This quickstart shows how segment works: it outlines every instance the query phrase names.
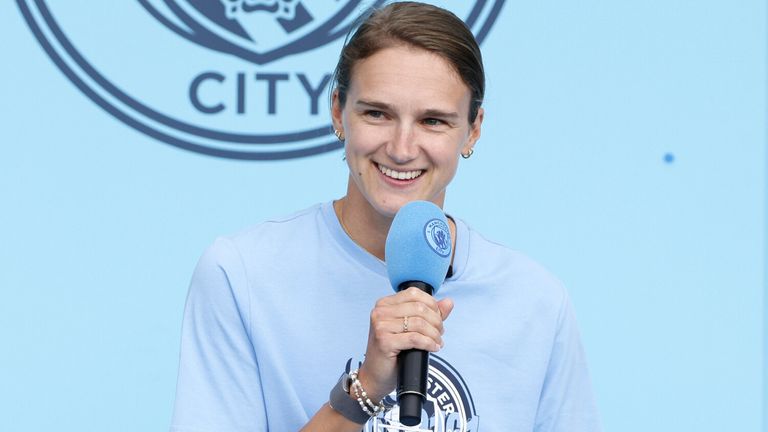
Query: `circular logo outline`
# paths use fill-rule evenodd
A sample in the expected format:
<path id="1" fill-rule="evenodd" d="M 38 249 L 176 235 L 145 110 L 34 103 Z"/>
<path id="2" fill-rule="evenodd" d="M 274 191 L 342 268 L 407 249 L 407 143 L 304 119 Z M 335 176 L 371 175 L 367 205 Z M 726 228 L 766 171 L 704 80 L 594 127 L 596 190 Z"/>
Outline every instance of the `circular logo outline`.
<path id="1" fill-rule="evenodd" d="M 343 147 L 343 143 L 334 138 L 322 143 L 299 149 L 267 151 L 258 148 L 259 144 L 286 145 L 309 139 L 319 139 L 326 135 L 331 135 L 332 125 L 297 132 L 263 135 L 229 133 L 188 124 L 156 111 L 136 100 L 113 84 L 88 63 L 63 32 L 54 18 L 44 0 L 17 0 L 17 4 L 28 26 L 46 53 L 67 78 L 82 92 L 103 109 L 122 122 L 143 133 L 162 142 L 185 150 L 216 157 L 245 160 L 278 160 L 305 157 L 336 150 Z M 253 150 L 236 150 L 208 146 L 203 143 L 170 134 L 158 127 L 153 127 L 148 120 L 152 120 L 172 130 L 202 138 L 217 140 L 227 144 L 254 146 Z M 505 0 L 495 0 L 475 36 L 479 44 L 486 37 L 498 16 Z M 478 0 L 465 21 L 471 29 L 476 24 L 486 5 L 487 0 Z M 100 94 L 86 82 L 86 78 L 95 82 L 97 86 L 133 111 L 120 107 Z M 59 52 L 43 31 L 42 24 L 48 29 L 63 51 Z M 335 33 L 326 44 L 346 33 L 345 29 Z M 66 62 L 65 55 L 80 68 L 78 72 Z M 36 19 L 33 7 L 40 16 L 41 22 Z M 143 0 L 139 0 L 142 7 L 147 3 Z M 297 53 L 280 52 L 285 55 Z M 315 48 L 322 44 L 302 50 Z"/>

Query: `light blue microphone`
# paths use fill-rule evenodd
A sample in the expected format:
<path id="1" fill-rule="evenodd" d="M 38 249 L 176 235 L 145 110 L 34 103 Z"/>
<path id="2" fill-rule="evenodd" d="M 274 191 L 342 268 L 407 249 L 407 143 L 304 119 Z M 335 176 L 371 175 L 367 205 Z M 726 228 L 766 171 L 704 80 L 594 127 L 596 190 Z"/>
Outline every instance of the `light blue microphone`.
<path id="1" fill-rule="evenodd" d="M 395 291 L 403 290 L 402 283 L 413 281 L 419 281 L 430 285 L 433 294 L 437 291 L 444 280 L 451 261 L 452 244 L 451 236 L 446 217 L 441 209 L 433 203 L 426 201 L 412 201 L 401 208 L 396 215 L 391 225 L 385 244 L 385 257 L 389 279 Z"/>
<path id="2" fill-rule="evenodd" d="M 439 207 L 429 201 L 414 201 L 407 204 L 400 209 L 393 220 L 385 243 L 385 257 L 389 279 L 394 290 L 398 292 L 412 286 L 420 289 L 431 295 L 439 289 L 443 282 L 451 262 L 452 250 L 451 234 L 446 217 Z M 399 405 L 400 422 L 408 426 L 414 426 L 420 424 L 423 403 L 426 399 L 429 353 L 422 350 L 410 349 L 398 353 L 398 376 L 397 397 Z"/>

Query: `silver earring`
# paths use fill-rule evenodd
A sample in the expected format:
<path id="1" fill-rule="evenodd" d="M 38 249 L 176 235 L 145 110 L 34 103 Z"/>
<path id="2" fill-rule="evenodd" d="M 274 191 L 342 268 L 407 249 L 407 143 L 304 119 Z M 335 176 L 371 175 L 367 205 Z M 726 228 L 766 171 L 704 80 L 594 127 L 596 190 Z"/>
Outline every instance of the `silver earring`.
<path id="1" fill-rule="evenodd" d="M 474 153 L 474 149 L 472 148 L 471 147 L 467 153 L 463 153 L 461 154 L 462 158 L 467 159 L 469 159 L 473 154 Z"/>
<path id="2" fill-rule="evenodd" d="M 338 129 L 334 129 L 334 133 L 337 138 L 341 141 L 343 142 L 345 139 L 343 132 L 339 131 Z"/>

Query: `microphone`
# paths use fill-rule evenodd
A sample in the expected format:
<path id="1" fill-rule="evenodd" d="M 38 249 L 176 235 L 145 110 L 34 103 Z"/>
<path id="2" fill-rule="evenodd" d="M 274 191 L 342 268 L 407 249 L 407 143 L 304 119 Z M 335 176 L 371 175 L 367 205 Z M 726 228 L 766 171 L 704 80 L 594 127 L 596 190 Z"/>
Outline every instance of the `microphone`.
<path id="1" fill-rule="evenodd" d="M 385 259 L 389 278 L 393 289 L 397 292 L 414 286 L 431 295 L 437 292 L 444 280 L 451 261 L 452 245 L 450 231 L 445 215 L 439 207 L 429 201 L 412 201 L 401 208 L 394 217 L 385 243 Z M 429 352 L 423 350 L 411 349 L 398 353 L 398 373 L 397 398 L 399 405 L 400 423 L 411 427 L 420 424 L 423 403 L 426 399 L 429 358 Z"/>

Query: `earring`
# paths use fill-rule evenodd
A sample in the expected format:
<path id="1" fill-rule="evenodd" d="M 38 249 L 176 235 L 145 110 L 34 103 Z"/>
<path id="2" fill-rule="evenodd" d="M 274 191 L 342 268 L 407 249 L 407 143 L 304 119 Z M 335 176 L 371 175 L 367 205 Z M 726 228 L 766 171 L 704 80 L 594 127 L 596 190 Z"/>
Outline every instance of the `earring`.
<path id="1" fill-rule="evenodd" d="M 334 129 L 334 133 L 337 138 L 341 141 L 343 142 L 345 139 L 343 132 L 339 131 L 338 129 Z"/>
<path id="2" fill-rule="evenodd" d="M 467 159 L 468 159 L 472 156 L 474 152 L 474 148 L 470 148 L 468 152 L 467 153 L 463 153 L 461 154 L 462 158 Z"/>

